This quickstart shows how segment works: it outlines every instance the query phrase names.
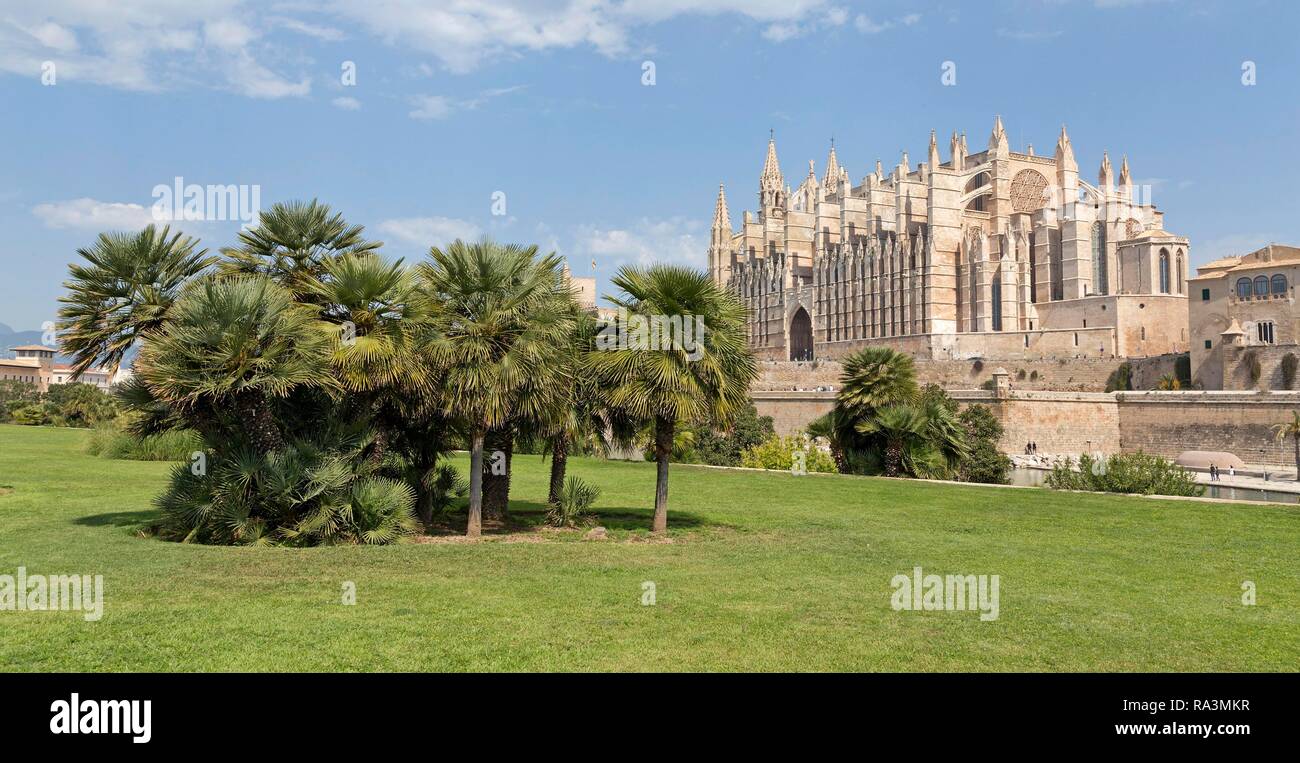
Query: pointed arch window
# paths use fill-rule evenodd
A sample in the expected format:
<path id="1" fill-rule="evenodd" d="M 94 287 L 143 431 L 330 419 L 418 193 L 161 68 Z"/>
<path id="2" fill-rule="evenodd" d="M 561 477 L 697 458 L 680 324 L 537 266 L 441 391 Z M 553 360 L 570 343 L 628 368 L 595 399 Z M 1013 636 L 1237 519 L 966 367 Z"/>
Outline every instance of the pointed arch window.
<path id="1" fill-rule="evenodd" d="M 1092 229 L 1092 262 L 1093 280 L 1096 294 L 1104 295 L 1108 293 L 1106 242 L 1105 225 L 1101 222 L 1094 222 Z"/>
<path id="2" fill-rule="evenodd" d="M 1002 308 L 1002 277 L 1001 267 L 994 271 L 991 287 L 991 299 L 992 303 L 991 307 L 992 327 L 993 331 L 1003 331 Z"/>
<path id="3" fill-rule="evenodd" d="M 1170 262 L 1168 250 L 1161 249 L 1159 257 L 1159 291 L 1162 293 L 1170 293 Z"/>

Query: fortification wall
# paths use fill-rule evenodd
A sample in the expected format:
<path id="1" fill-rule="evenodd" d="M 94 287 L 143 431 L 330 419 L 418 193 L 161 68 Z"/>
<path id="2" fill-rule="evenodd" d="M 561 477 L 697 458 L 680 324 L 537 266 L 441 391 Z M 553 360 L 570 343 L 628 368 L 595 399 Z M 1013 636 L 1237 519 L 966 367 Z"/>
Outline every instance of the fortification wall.
<path id="1" fill-rule="evenodd" d="M 1143 451 L 1173 458 L 1187 450 L 1219 450 L 1234 453 L 1250 464 L 1294 466 L 1293 443 L 1275 441 L 1272 426 L 1290 420 L 1294 411 L 1300 410 L 1300 392 L 1259 393 L 1255 392 L 1203 391 L 1093 393 L 1012 390 L 1005 398 L 984 390 L 958 390 L 950 393 L 960 405 L 983 404 L 989 406 L 1006 431 L 1000 447 L 1010 453 L 1022 453 L 1027 442 L 1036 442 L 1042 453 L 1078 453 L 1090 450 L 1106 453 Z M 786 434 L 798 431 L 834 406 L 834 392 L 755 391 L 751 394 L 760 414 L 773 416 L 777 432 Z"/>
<path id="2" fill-rule="evenodd" d="M 991 381 L 993 371 L 1000 367 L 1008 371 L 1013 390 L 1104 392 L 1108 380 L 1125 360 L 1115 358 L 1069 358 L 1065 359 L 1007 360 L 915 360 L 919 384 L 937 384 L 949 390 L 976 389 Z M 754 384 L 754 390 L 816 390 L 820 388 L 837 389 L 843 365 L 834 359 L 808 362 L 764 362 L 760 364 L 760 377 Z M 1168 355 L 1128 359 L 1132 389 L 1154 389 L 1161 376 L 1174 374 L 1177 355 Z"/>

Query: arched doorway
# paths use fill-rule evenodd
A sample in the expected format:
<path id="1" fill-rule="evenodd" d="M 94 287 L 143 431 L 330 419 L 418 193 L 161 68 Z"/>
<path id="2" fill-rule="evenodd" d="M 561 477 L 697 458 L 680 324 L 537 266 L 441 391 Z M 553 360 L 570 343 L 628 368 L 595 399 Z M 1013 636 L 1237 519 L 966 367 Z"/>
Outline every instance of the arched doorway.
<path id="1" fill-rule="evenodd" d="M 809 361 L 813 359 L 813 350 L 814 346 L 812 324 L 810 317 L 804 308 L 800 307 L 796 311 L 791 321 L 790 328 L 790 352 L 789 359 L 793 361 Z"/>

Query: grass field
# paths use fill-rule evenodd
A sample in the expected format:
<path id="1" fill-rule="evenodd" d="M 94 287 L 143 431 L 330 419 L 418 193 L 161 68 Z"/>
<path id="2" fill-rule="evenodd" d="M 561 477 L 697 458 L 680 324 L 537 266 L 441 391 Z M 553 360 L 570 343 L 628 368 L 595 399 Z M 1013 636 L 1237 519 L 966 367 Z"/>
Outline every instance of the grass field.
<path id="1" fill-rule="evenodd" d="M 102 620 L 87 623 L 78 612 L 0 612 L 0 669 L 12 671 L 725 670 L 978 671 L 1294 671 L 1300 664 L 1300 507 L 1281 505 L 1235 505 L 865 479 L 672 467 L 669 540 L 655 542 L 647 536 L 654 485 L 654 465 L 574 459 L 570 471 L 604 488 L 598 507 L 611 539 L 585 542 L 580 533 L 526 532 L 478 543 L 410 543 L 384 548 L 259 549 L 188 546 L 136 536 L 156 515 L 150 504 L 164 482 L 167 464 L 105 460 L 82 454 L 85 431 L 0 426 L 0 573 L 103 574 L 106 588 Z M 1000 575 L 1000 617 L 983 623 L 976 612 L 894 611 L 889 579 L 916 566 L 928 573 Z M 540 513 L 547 470 L 539 456 L 515 458 L 514 510 L 527 520 Z M 1242 581 L 1255 582 L 1258 605 L 1242 606 Z M 643 581 L 655 583 L 656 605 L 641 605 Z M 356 583 L 356 605 L 340 603 L 345 580 Z"/>

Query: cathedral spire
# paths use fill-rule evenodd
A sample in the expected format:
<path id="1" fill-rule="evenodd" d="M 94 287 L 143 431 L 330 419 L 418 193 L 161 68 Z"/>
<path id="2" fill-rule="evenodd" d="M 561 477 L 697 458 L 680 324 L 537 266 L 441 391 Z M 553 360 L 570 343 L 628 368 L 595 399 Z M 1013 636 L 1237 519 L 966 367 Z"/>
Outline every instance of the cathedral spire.
<path id="1" fill-rule="evenodd" d="M 999 114 L 995 118 L 995 123 L 990 138 L 988 147 L 990 152 L 997 154 L 1005 155 L 1009 152 L 1007 136 Z"/>
<path id="2" fill-rule="evenodd" d="M 761 177 L 761 189 L 766 190 L 782 190 L 783 180 L 777 157 L 774 134 L 769 139 L 765 161 Z"/>
<path id="3" fill-rule="evenodd" d="M 1129 166 L 1126 155 L 1124 155 L 1122 162 L 1119 178 L 1119 185 L 1122 189 L 1131 190 L 1132 180 Z"/>
<path id="4" fill-rule="evenodd" d="M 1114 179 L 1112 166 L 1106 151 L 1103 151 L 1103 159 L 1099 169 L 1098 180 L 1100 186 L 1104 189 L 1111 188 Z"/>
<path id="5" fill-rule="evenodd" d="M 732 231 L 725 194 L 724 186 L 720 182 L 715 208 L 712 227 L 714 232 L 725 232 L 729 239 Z"/>
<path id="6" fill-rule="evenodd" d="M 1056 147 L 1056 152 L 1055 159 L 1059 168 L 1067 170 L 1073 170 L 1077 171 L 1077 164 L 1070 139 L 1067 133 L 1065 125 L 1063 123 Z"/>
<path id="7" fill-rule="evenodd" d="M 940 164 L 940 160 L 937 143 L 937 135 L 935 130 L 931 130 L 928 159 L 931 170 L 938 168 Z"/>
<path id="8" fill-rule="evenodd" d="M 837 187 L 839 183 L 841 171 L 835 149 L 834 138 L 832 138 L 824 178 L 822 185 L 827 188 L 829 192 Z"/>

